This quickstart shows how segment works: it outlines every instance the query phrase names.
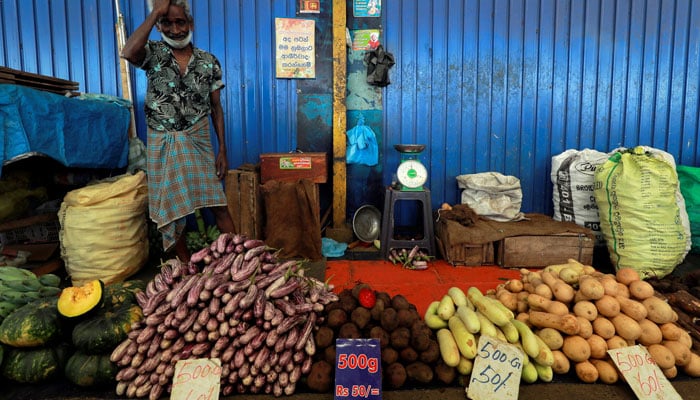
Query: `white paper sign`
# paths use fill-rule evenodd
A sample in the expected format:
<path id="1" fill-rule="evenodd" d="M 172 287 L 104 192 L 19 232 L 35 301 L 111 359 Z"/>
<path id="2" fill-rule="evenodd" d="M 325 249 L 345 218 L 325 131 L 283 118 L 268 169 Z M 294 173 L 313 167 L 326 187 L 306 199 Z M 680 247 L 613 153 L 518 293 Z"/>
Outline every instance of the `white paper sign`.
<path id="1" fill-rule="evenodd" d="M 466 395 L 473 400 L 514 400 L 518 398 L 523 361 L 523 353 L 515 346 L 492 337 L 483 335 L 479 338 L 477 355 L 474 360 L 474 364 Z"/>
<path id="2" fill-rule="evenodd" d="M 670 383 L 644 346 L 639 345 L 609 350 L 608 353 L 619 370 L 620 370 L 629 386 L 640 400 L 654 399 L 657 400 L 683 400 L 675 389 Z"/>
<path id="3" fill-rule="evenodd" d="M 219 399 L 221 372 L 222 372 L 220 359 L 214 358 L 212 359 L 202 359 L 180 360 L 176 363 L 170 400 L 215 400 Z"/>

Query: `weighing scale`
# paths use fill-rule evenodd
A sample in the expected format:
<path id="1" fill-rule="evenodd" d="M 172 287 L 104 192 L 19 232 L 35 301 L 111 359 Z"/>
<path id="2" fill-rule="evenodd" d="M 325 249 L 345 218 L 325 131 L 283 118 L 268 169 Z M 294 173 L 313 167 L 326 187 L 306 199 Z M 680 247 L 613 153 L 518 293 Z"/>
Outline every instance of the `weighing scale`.
<path id="1" fill-rule="evenodd" d="M 426 167 L 418 160 L 418 155 L 425 149 L 425 145 L 419 144 L 395 144 L 394 147 L 401 155 L 400 162 L 396 172 L 401 191 L 424 191 L 423 186 L 427 180 L 428 174 Z"/>

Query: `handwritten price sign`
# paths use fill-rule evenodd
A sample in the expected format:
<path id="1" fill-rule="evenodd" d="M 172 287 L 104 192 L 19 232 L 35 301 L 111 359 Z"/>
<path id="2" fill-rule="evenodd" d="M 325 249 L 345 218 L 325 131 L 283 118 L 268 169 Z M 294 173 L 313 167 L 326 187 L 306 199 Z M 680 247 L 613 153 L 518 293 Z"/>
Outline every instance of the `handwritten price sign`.
<path id="1" fill-rule="evenodd" d="M 608 353 L 618 368 L 633 391 L 640 400 L 650 399 L 661 400 L 682 400 L 680 396 L 664 375 L 645 347 L 639 345 L 609 350 Z"/>
<path id="2" fill-rule="evenodd" d="M 203 359 L 181 360 L 176 363 L 171 394 L 171 400 L 215 400 L 219 399 L 220 382 L 222 372 L 220 359 L 214 358 L 212 359 Z"/>
<path id="3" fill-rule="evenodd" d="M 478 345 L 479 350 L 475 359 L 470 381 L 467 390 L 467 396 L 472 399 L 481 400 L 506 400 L 517 399 L 519 392 L 519 385 L 521 377 L 523 361 L 523 354 L 518 348 L 510 344 L 491 337 L 482 335 L 479 340 Z"/>

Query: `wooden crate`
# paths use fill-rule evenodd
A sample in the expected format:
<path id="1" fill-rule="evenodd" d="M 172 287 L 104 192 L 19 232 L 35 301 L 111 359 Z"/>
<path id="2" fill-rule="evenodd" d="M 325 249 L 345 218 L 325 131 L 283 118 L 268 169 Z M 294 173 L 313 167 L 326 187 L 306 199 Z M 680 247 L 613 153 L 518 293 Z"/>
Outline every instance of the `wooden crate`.
<path id="1" fill-rule="evenodd" d="M 489 242 L 484 244 L 467 244 L 463 243 L 455 244 L 444 243 L 439 237 L 435 237 L 437 246 L 443 258 L 448 262 L 454 266 L 460 265 L 465 266 L 494 265 L 494 259 L 495 255 L 493 242 Z"/>
<path id="2" fill-rule="evenodd" d="M 266 153 L 260 155 L 261 164 L 261 181 L 264 185 L 268 180 L 295 181 L 301 179 L 309 179 L 316 183 L 326 183 L 328 178 L 327 160 L 326 153 Z"/>
<path id="3" fill-rule="evenodd" d="M 236 233 L 244 234 L 250 238 L 263 239 L 263 206 L 260 191 L 260 179 L 259 174 L 253 171 L 235 170 L 229 170 L 225 180 L 225 190 L 229 212 L 233 220 Z"/>
<path id="4" fill-rule="evenodd" d="M 522 267 L 529 268 L 538 268 L 555 264 L 566 263 L 568 259 L 574 259 L 589 266 L 593 261 L 594 238 L 584 234 L 563 233 L 554 235 L 520 236 L 508 237 L 497 242 L 495 251 L 497 264 L 503 267 L 510 268 Z"/>

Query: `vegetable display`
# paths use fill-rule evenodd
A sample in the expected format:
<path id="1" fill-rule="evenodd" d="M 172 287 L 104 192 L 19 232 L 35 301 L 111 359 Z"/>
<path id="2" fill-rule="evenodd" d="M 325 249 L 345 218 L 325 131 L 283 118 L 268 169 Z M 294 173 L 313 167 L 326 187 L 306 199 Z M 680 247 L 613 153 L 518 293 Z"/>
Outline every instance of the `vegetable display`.
<path id="1" fill-rule="evenodd" d="M 341 291 L 338 295 L 338 301 L 328 305 L 314 334 L 317 350 L 311 370 L 306 380 L 308 387 L 311 391 L 323 393 L 330 391 L 333 386 L 336 352 L 335 341 L 339 338 L 378 338 L 381 351 L 382 376 L 384 388 L 397 389 L 412 385 L 424 385 L 436 382 L 447 384 L 453 383 L 456 376 L 451 368 L 445 368 L 440 358 L 436 336 L 421 318 L 415 306 L 400 294 L 392 296 L 385 292 L 373 290 L 367 283 L 357 283 L 354 287 Z"/>
<path id="2" fill-rule="evenodd" d="M 220 358 L 222 365 L 221 392 L 224 396 L 236 393 L 270 393 L 276 396 L 293 394 L 302 376 L 309 373 L 316 347 L 312 333 L 325 306 L 338 299 L 329 286 L 313 277 L 306 277 L 300 261 L 279 261 L 275 252 L 262 241 L 235 234 L 222 234 L 208 246 L 193 254 L 189 263 L 185 264 L 175 259 L 165 262 L 158 273 L 147 285 L 145 291 L 136 294 L 136 298 L 143 311 L 144 318 L 133 326 L 126 339 L 113 350 L 110 360 L 118 365 L 116 393 L 121 396 L 159 398 L 171 389 L 176 361 L 194 358 Z"/>
<path id="3" fill-rule="evenodd" d="M 692 362 L 699 357 L 692 349 L 692 340 L 689 333 L 678 326 L 678 315 L 664 297 L 658 293 L 650 283 L 642 279 L 634 269 L 622 268 L 613 273 L 603 273 L 572 259 L 564 264 L 550 266 L 538 271 L 521 270 L 522 279 L 500 285 L 489 293 L 516 314 L 516 319 L 531 327 L 535 334 L 545 342 L 553 353 L 555 361 L 552 365 L 553 373 L 564 374 L 573 370 L 580 380 L 587 383 L 600 382 L 611 384 L 622 378 L 608 355 L 607 350 L 638 344 L 645 346 L 652 358 L 667 378 L 674 378 L 680 369 L 690 376 L 699 376 L 692 366 Z"/>
<path id="4" fill-rule="evenodd" d="M 554 374 L 565 374 L 573 371 L 580 380 L 587 383 L 600 382 L 611 384 L 622 379 L 607 352 L 611 349 L 637 344 L 645 346 L 654 361 L 668 378 L 675 378 L 680 368 L 689 376 L 698 377 L 700 358 L 692 349 L 693 344 L 689 333 L 677 325 L 678 316 L 669 303 L 632 269 L 624 268 L 613 274 L 606 274 L 572 260 L 567 263 L 549 266 L 541 270 L 521 270 L 521 279 L 512 279 L 485 293 L 474 287 L 463 290 L 454 286 L 439 300 L 432 301 L 423 319 L 437 334 L 442 359 L 446 365 L 455 367 L 462 376 L 470 373 L 479 335 L 489 335 L 520 347 L 526 356 L 521 376 L 523 382 L 552 381 Z"/>
<path id="5" fill-rule="evenodd" d="M 28 303 L 39 299 L 56 297 L 61 291 L 60 287 L 61 278 L 54 274 L 47 274 L 37 277 L 34 273 L 27 269 L 10 266 L 2 266 L 0 269 L 0 322 L 16 309 Z"/>

